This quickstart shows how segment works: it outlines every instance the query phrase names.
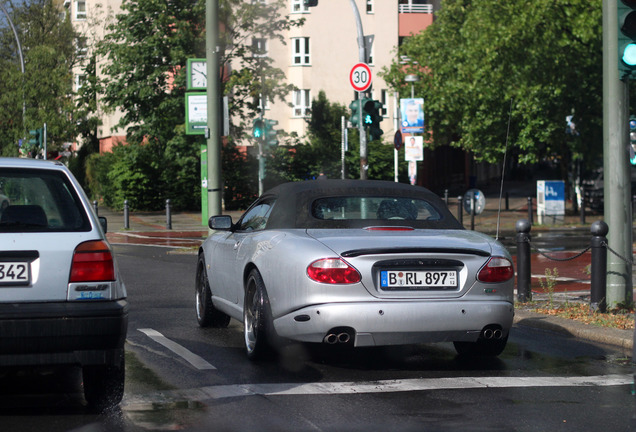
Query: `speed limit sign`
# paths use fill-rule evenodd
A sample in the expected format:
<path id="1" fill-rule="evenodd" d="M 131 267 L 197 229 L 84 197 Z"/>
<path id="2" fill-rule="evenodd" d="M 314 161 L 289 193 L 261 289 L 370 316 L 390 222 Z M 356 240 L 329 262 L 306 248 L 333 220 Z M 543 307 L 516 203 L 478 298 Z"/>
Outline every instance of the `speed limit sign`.
<path id="1" fill-rule="evenodd" d="M 359 92 L 363 92 L 367 90 L 371 85 L 372 77 L 371 71 L 368 65 L 364 63 L 358 63 L 351 69 L 350 76 L 350 82 L 354 90 Z"/>

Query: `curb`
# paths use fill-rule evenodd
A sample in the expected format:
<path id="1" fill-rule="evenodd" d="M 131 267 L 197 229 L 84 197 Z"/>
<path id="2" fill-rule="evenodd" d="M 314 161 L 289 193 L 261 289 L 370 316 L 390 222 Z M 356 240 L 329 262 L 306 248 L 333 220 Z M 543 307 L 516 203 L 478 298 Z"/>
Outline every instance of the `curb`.
<path id="1" fill-rule="evenodd" d="M 634 336 L 634 331 L 611 328 L 605 328 L 566 319 L 565 318 L 549 316 L 533 312 L 521 310 L 515 310 L 514 324 L 556 333 L 585 340 L 602 343 L 615 346 L 627 350 L 633 350 Z"/>

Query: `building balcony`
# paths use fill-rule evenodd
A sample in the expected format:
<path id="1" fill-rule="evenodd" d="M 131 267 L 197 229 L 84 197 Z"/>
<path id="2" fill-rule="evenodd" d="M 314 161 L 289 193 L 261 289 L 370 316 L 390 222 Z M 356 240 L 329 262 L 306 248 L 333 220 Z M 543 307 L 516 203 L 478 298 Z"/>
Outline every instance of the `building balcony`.
<path id="1" fill-rule="evenodd" d="M 413 34 L 416 34 L 428 27 L 433 21 L 433 5 L 429 4 L 398 4 L 399 36 L 402 37 L 407 37 Z"/>

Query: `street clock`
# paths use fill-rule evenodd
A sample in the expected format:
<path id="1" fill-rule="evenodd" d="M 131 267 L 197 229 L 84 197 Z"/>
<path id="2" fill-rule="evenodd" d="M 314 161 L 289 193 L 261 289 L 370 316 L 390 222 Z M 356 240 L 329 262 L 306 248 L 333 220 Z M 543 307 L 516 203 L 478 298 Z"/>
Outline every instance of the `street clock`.
<path id="1" fill-rule="evenodd" d="M 187 60 L 187 90 L 207 90 L 207 68 L 206 59 L 196 58 L 191 58 Z"/>

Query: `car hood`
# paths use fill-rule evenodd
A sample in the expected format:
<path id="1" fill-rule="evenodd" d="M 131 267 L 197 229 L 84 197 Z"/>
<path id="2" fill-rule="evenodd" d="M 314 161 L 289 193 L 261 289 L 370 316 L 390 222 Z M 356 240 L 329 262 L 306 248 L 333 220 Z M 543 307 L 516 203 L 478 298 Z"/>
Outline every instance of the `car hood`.
<path id="1" fill-rule="evenodd" d="M 426 250 L 433 251 L 458 251 L 485 256 L 493 254 L 493 248 L 496 243 L 495 240 L 485 234 L 466 230 L 432 230 L 420 229 L 400 231 L 387 231 L 364 229 L 346 229 L 340 230 L 318 229 L 307 230 L 307 234 L 324 244 L 339 255 L 346 256 L 354 256 L 370 253 L 413 252 Z"/>

